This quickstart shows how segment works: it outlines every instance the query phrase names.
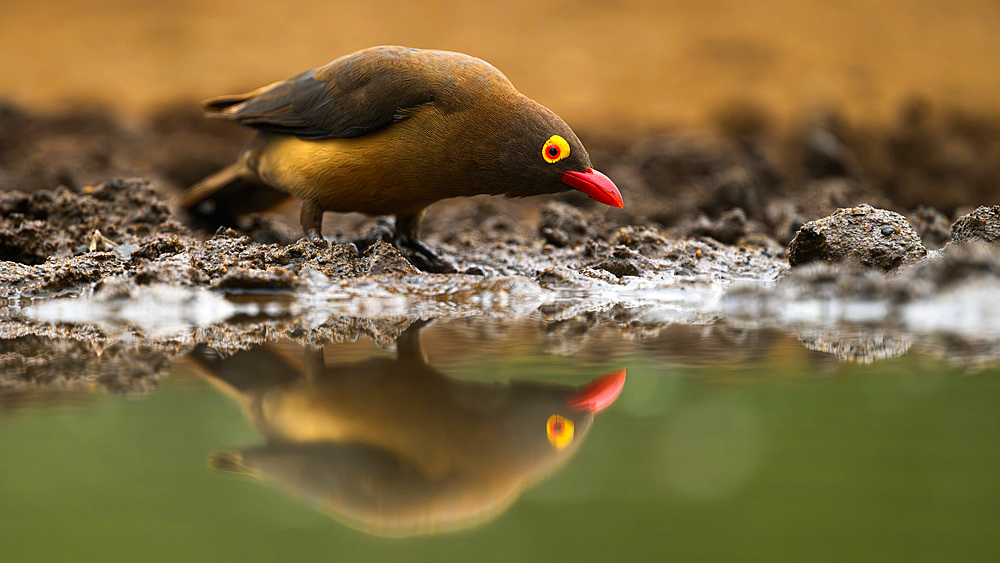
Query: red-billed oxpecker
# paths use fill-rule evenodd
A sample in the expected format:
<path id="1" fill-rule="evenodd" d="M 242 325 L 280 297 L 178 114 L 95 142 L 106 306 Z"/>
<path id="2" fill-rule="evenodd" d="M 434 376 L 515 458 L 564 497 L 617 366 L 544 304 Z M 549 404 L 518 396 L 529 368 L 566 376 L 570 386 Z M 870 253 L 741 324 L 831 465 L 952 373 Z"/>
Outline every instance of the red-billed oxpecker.
<path id="1" fill-rule="evenodd" d="M 521 197 L 575 189 L 608 206 L 623 207 L 622 195 L 610 178 L 592 168 L 588 153 L 574 131 L 552 111 L 520 93 L 501 72 L 481 59 L 459 53 L 381 45 L 346 55 L 326 65 L 244 94 L 215 97 L 203 103 L 209 115 L 228 119 L 259 131 L 234 163 L 191 187 L 182 204 L 189 209 L 237 179 L 260 182 L 301 199 L 301 225 L 308 238 L 319 239 L 324 211 L 396 215 L 395 245 L 419 267 L 435 271 L 443 267 L 441 260 L 419 240 L 420 222 L 428 205 L 450 197 L 488 194 Z"/>

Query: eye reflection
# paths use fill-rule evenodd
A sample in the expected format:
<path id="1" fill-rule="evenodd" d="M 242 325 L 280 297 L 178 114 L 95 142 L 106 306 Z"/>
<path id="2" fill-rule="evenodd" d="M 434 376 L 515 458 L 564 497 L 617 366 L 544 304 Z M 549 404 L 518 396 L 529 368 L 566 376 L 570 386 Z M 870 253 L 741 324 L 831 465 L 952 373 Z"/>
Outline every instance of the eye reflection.
<path id="1" fill-rule="evenodd" d="M 528 381 L 494 382 L 463 381 L 451 378 L 427 364 L 420 342 L 421 323 L 410 327 L 398 338 L 396 358 L 382 356 L 342 363 L 327 362 L 323 349 L 307 347 L 291 355 L 267 345 L 222 359 L 207 349 L 193 355 L 207 379 L 241 403 L 247 416 L 266 438 L 265 444 L 214 453 L 208 463 L 225 472 L 249 474 L 282 487 L 350 526 L 376 535 L 399 536 L 434 533 L 470 527 L 495 517 L 511 505 L 525 488 L 538 482 L 571 458 L 586 436 L 598 408 L 587 398 L 618 392 L 624 383 L 624 371 L 575 386 Z"/>

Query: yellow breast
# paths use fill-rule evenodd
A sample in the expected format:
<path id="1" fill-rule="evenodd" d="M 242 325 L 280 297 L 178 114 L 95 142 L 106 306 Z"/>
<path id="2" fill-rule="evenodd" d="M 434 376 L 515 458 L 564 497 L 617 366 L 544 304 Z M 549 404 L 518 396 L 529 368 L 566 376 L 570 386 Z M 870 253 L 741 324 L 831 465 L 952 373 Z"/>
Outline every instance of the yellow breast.
<path id="1" fill-rule="evenodd" d="M 251 145 L 244 156 L 248 166 L 264 183 L 302 199 L 316 201 L 324 210 L 343 212 L 356 211 L 375 215 L 416 211 L 448 195 L 448 178 L 442 178 L 442 156 L 449 140 L 445 126 L 450 119 L 433 109 L 422 110 L 407 119 L 378 132 L 359 137 L 309 140 L 288 135 L 262 133 Z"/>

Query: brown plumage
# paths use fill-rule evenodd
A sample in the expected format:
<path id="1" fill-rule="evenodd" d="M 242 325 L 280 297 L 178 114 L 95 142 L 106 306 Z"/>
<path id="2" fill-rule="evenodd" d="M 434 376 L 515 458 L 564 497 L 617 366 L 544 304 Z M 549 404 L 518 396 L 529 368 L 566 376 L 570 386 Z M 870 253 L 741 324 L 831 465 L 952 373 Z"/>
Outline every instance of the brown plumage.
<path id="1" fill-rule="evenodd" d="M 259 130 L 236 162 L 191 188 L 182 203 L 189 208 L 233 181 L 242 178 L 261 182 L 302 199 L 301 224 L 308 237 L 319 238 L 323 211 L 358 212 L 374 215 L 395 214 L 398 246 L 413 253 L 434 255 L 418 241 L 420 222 L 426 207 L 440 199 L 481 194 L 524 196 L 549 193 L 575 188 L 606 204 L 622 207 L 621 194 L 607 177 L 593 170 L 586 150 L 571 128 L 551 111 L 518 92 L 504 75 L 483 60 L 457 53 L 399 47 L 375 47 L 347 55 L 321 67 L 241 95 L 217 97 L 204 102 L 208 113 Z"/>

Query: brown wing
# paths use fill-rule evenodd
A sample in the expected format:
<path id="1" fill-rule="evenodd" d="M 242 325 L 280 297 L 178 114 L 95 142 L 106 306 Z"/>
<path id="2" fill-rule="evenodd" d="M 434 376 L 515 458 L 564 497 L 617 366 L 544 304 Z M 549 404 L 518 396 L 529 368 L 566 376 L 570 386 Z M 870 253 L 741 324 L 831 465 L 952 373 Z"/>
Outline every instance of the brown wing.
<path id="1" fill-rule="evenodd" d="M 499 74 L 494 68 L 477 59 L 463 55 L 398 47 L 377 47 L 342 57 L 324 66 L 245 94 L 214 98 L 204 102 L 207 112 L 260 130 L 290 134 L 309 139 L 357 137 L 379 130 L 405 118 L 417 106 L 428 103 L 454 104 L 456 89 L 452 74 L 468 72 L 464 68 L 481 66 Z"/>

